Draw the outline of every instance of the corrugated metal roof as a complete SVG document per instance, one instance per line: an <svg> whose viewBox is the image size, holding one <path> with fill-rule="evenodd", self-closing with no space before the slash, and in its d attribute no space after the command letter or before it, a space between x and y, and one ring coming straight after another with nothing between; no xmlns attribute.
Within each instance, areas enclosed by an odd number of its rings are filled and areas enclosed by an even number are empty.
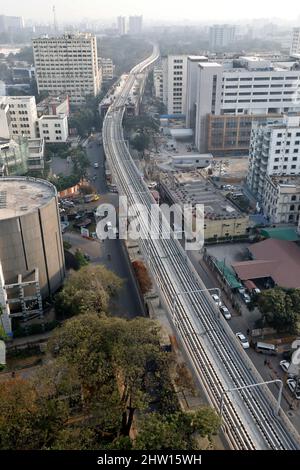
<svg viewBox="0 0 300 470"><path fill-rule="evenodd" d="M286 228L282 227L277 228L263 229L260 231L261 235L267 238L282 240L289 241L299 241L300 239L300 238L295 228L290 227Z"/></svg>
<svg viewBox="0 0 300 470"><path fill-rule="evenodd" d="M249 250L253 257L253 261L248 261L231 264L233 268L240 280L250 280L269 277L272 278L275 284L281 287L288 288L300 288L300 248L296 243L284 240L268 239L250 246Z"/></svg>

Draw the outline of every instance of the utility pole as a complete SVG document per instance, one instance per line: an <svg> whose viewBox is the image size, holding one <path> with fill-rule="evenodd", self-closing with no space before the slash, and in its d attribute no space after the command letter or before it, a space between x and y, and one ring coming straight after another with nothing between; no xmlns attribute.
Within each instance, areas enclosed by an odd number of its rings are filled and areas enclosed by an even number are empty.
<svg viewBox="0 0 300 470"><path fill-rule="evenodd" d="M220 406L220 415L222 418L224 406L224 397L229 393L246 389L268 385L268 384L279 383L280 388L279 391L278 397L274 411L275 416L278 416L279 414L281 402L283 389L283 381L279 379L274 379L276 380L265 381L260 383L256 383L243 386L237 387L230 389L228 389L222 392Z"/></svg>

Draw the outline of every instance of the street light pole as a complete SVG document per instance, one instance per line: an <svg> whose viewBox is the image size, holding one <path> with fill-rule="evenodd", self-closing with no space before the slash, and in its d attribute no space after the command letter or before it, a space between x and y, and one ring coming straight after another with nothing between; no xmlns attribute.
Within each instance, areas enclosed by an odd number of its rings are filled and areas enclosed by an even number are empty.
<svg viewBox="0 0 300 470"><path fill-rule="evenodd" d="M222 392L221 398L220 409L220 416L222 417L223 413L224 403L224 398L226 394L245 389L266 385L273 383L280 383L280 388L276 405L275 411L275 415L278 416L279 413L282 396L283 388L283 381L279 379L274 379L276 380L267 381L259 383L252 384L234 388L225 390L226 391Z"/></svg>

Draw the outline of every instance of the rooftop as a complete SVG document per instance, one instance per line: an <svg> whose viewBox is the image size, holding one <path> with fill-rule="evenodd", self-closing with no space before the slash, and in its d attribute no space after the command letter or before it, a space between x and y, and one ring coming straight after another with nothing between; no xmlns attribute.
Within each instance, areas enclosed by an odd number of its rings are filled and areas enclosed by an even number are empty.
<svg viewBox="0 0 300 470"><path fill-rule="evenodd" d="M290 241L299 241L300 237L297 232L296 228L292 227L275 227L277 228L272 228L262 229L260 232L263 237L274 239Z"/></svg>
<svg viewBox="0 0 300 470"><path fill-rule="evenodd" d="M276 285L285 288L300 288L300 247L295 243L290 241L274 239L268 239L248 247L253 259L253 260L236 263L233 263L232 266L238 276L242 281L247 280L252 280L271 277Z"/></svg>
<svg viewBox="0 0 300 470"><path fill-rule="evenodd" d="M51 201L52 198L56 196L56 189L52 184L46 181L32 178L18 177L4 177L0 179L0 221L7 219L24 215L35 211L40 207L44 206Z"/></svg>
<svg viewBox="0 0 300 470"><path fill-rule="evenodd" d="M223 66L219 63L215 62L199 62L199 66L202 67L207 67L205 68L214 67L221 67Z"/></svg>
<svg viewBox="0 0 300 470"><path fill-rule="evenodd" d="M59 114L55 115L44 115L39 118L39 120L58 120L58 119L62 120L66 119L66 115L64 114Z"/></svg>
<svg viewBox="0 0 300 470"><path fill-rule="evenodd" d="M206 179L198 173L188 172L190 173L182 173L173 175L173 179L169 179L168 175L164 175L162 178L162 182L164 182L175 201L180 204L190 204L194 205L199 204L204 204L204 208L205 218L212 220L235 219L243 216L240 211L229 202L218 189L214 187L210 181Z"/></svg>

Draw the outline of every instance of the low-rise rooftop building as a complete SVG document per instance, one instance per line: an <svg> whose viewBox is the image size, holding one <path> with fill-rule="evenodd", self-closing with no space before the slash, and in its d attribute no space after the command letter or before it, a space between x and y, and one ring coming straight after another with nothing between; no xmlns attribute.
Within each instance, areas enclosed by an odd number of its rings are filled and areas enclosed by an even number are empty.
<svg viewBox="0 0 300 470"><path fill-rule="evenodd" d="M266 286L272 287L277 286L284 288L300 288L300 248L296 243L288 241L275 239L268 239L250 246L248 249L252 260L235 263L231 264L240 281L253 280L264 280Z"/></svg>
<svg viewBox="0 0 300 470"><path fill-rule="evenodd" d="M242 238L247 235L249 226L249 216L243 213L228 200L224 196L209 180L204 178L199 172L195 173L192 172L188 173L161 175L160 188L163 196L173 203L177 203L181 205L188 204L195 206L198 204L204 204L204 235L205 241L212 240L238 238Z"/></svg>

